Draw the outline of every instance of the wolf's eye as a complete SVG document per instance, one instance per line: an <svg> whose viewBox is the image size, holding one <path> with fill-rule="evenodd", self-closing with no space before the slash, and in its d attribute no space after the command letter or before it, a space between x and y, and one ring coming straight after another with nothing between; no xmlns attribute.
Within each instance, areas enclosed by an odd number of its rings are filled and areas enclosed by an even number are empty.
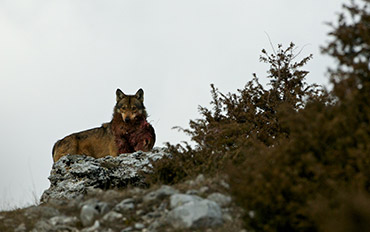
<svg viewBox="0 0 370 232"><path fill-rule="evenodd" d="M124 106L120 109L125 110L126 110L126 107Z"/></svg>

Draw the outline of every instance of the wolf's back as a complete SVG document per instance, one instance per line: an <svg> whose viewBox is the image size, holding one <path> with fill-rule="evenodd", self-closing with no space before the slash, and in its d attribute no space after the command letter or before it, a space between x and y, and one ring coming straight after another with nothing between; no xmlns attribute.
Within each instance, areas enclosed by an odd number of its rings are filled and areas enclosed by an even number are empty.
<svg viewBox="0 0 370 232"><path fill-rule="evenodd" d="M67 136L64 138L60 140L59 140L54 144L52 152L52 157L54 161L55 162L61 158L63 156L69 154L77 154L77 143L75 134L74 134Z"/></svg>
<svg viewBox="0 0 370 232"><path fill-rule="evenodd" d="M116 156L117 152L115 146L113 137L110 128L109 123L105 123L100 127L76 133L69 135L62 139L56 142L53 148L53 159L55 163L58 160L63 156L68 154L79 155L84 155L91 156L95 158L99 158L107 155Z"/></svg>

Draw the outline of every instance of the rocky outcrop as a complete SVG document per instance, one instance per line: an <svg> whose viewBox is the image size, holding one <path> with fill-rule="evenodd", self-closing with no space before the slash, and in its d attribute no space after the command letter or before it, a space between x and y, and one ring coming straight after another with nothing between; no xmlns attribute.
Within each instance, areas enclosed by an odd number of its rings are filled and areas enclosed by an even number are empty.
<svg viewBox="0 0 370 232"><path fill-rule="evenodd" d="M122 232L145 231L151 232L162 231L191 231L195 230L200 231L207 229L207 231L226 231L219 228L224 228L228 231L240 231L240 227L235 227L238 229L228 228L239 220L235 214L235 210L230 207L230 202L226 205L221 205L212 200L209 200L207 196L218 195L217 200L222 198L225 203L230 197L219 192L206 194L203 197L196 194L201 192L196 185L191 189L187 189L194 194L181 193L181 191L171 186L162 185L159 188L146 190L135 188L122 192L115 190L104 191L100 190L88 194L86 199L81 200L77 199L55 201L51 200L46 206L39 206L26 209L23 213L27 218L31 218L36 221L31 227L27 226L23 223L17 226L18 231L48 232L57 231L102 231L111 232L118 231Z"/></svg>
<svg viewBox="0 0 370 232"><path fill-rule="evenodd" d="M166 185L147 187L142 174L151 172L150 160L157 160L169 155L160 149L156 149L152 152L137 152L130 154L124 154L117 157L107 157L96 159L90 157L75 155L64 156L57 162L53 166L49 179L51 183L50 188L43 193L41 205L18 210L16 214L12 213L0 213L0 231L15 231L20 232L31 231L36 232L51 231L116 232L146 231L150 232L163 231L241 231L241 214L239 209L232 204L231 198L226 194L229 188L225 178L207 178L201 175L192 180L173 186Z"/></svg>
<svg viewBox="0 0 370 232"><path fill-rule="evenodd" d="M157 160L169 155L161 149L155 149L151 152L143 152L139 151L131 154L122 154L117 157L113 157L109 156L97 159L88 156L80 155L68 155L63 157L53 165L49 178L51 185L42 195L41 202L46 202L52 199L72 199L80 197L84 195L89 191L96 188L103 189L115 189L124 188L129 185L141 187L146 185L142 174L150 172L151 165L150 160Z"/></svg>

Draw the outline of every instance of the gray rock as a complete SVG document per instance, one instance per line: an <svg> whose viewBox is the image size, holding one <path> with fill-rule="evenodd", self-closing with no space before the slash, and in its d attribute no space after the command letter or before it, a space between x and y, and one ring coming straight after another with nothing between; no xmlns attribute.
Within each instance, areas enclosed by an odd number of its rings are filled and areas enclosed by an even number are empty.
<svg viewBox="0 0 370 232"><path fill-rule="evenodd" d="M194 202L204 200L200 197L195 195L179 194L175 194L170 197L170 208L172 209L176 207L181 206L185 204L190 202Z"/></svg>
<svg viewBox="0 0 370 232"><path fill-rule="evenodd" d="M158 207L158 210L163 211L167 209L167 207L168 203L166 201L162 201Z"/></svg>
<svg viewBox="0 0 370 232"><path fill-rule="evenodd" d="M107 229L100 230L97 232L116 232L114 230L110 228L105 228Z"/></svg>
<svg viewBox="0 0 370 232"><path fill-rule="evenodd" d="M144 214L146 212L144 210L140 209L139 210L135 210L137 211L135 212L137 216L140 216Z"/></svg>
<svg viewBox="0 0 370 232"><path fill-rule="evenodd" d="M149 225L148 230L150 232L157 232L157 228L166 224L165 223L163 220L156 220L154 221Z"/></svg>
<svg viewBox="0 0 370 232"><path fill-rule="evenodd" d="M100 205L102 204L97 203L93 204L87 204L82 207L80 214L80 219L84 227L91 226L94 222L97 217L104 211L104 210L101 208L105 206Z"/></svg>
<svg viewBox="0 0 370 232"><path fill-rule="evenodd" d="M145 220L154 219L152 218L157 218L161 217L161 213L156 211L152 212L150 212L143 216L142 218Z"/></svg>
<svg viewBox="0 0 370 232"><path fill-rule="evenodd" d="M63 231L76 232L80 231L78 229L67 225L52 225L50 221L51 220L47 220L43 219L39 221L38 221L35 225L31 232L58 232Z"/></svg>
<svg viewBox="0 0 370 232"><path fill-rule="evenodd" d="M189 189L191 190L187 190L186 193L186 194L191 195L198 195L199 193L199 191L194 189Z"/></svg>
<svg viewBox="0 0 370 232"><path fill-rule="evenodd" d="M62 225L75 227L79 221L77 217L58 216L57 216L50 218L49 221L51 225L56 226Z"/></svg>
<svg viewBox="0 0 370 232"><path fill-rule="evenodd" d="M112 223L116 222L122 219L123 217L123 215L114 211L111 211L109 212L103 216L103 219L102 217L103 222Z"/></svg>
<svg viewBox="0 0 370 232"><path fill-rule="evenodd" d="M24 223L20 224L17 228L15 228L14 232L26 232L26 227Z"/></svg>
<svg viewBox="0 0 370 232"><path fill-rule="evenodd" d="M178 190L175 189L171 187L166 185L162 185L160 188L154 191L150 192L144 196L143 200L144 202L148 202L152 201L156 199L162 199L168 196L178 193Z"/></svg>
<svg viewBox="0 0 370 232"><path fill-rule="evenodd" d="M230 213L223 213L223 220L226 221L233 221L233 218Z"/></svg>
<svg viewBox="0 0 370 232"><path fill-rule="evenodd" d="M83 205L81 209L80 216L81 222L84 227L92 225L97 217L106 213L110 210L109 209L108 203L104 202L100 202L95 199L91 199L86 202L82 203Z"/></svg>
<svg viewBox="0 0 370 232"><path fill-rule="evenodd" d="M230 189L230 185L224 180L221 180L220 183L220 185L226 189Z"/></svg>
<svg viewBox="0 0 370 232"><path fill-rule="evenodd" d="M109 211L109 207L108 203L104 202L97 202L96 204L95 202L95 207L99 212L100 214L104 214L108 212Z"/></svg>
<svg viewBox="0 0 370 232"><path fill-rule="evenodd" d="M115 211L124 213L124 212L132 210L135 208L134 201L134 199L130 198L126 199L125 199L115 206L114 209Z"/></svg>
<svg viewBox="0 0 370 232"><path fill-rule="evenodd" d="M212 227L220 225L223 223L222 214L220 207L215 202L208 200L199 200L201 201L195 200L197 201L191 201L185 204L175 208L168 213L167 222L176 228L181 229L190 228L194 229L201 228Z"/></svg>
<svg viewBox="0 0 370 232"><path fill-rule="evenodd" d="M128 232L133 231L133 227L128 227L122 230L120 231L123 232Z"/></svg>
<svg viewBox="0 0 370 232"><path fill-rule="evenodd" d="M193 186L197 183L193 180L187 180L185 183L188 185Z"/></svg>
<svg viewBox="0 0 370 232"><path fill-rule="evenodd" d="M135 223L134 228L135 226L135 229L141 230L145 228L145 225L141 223Z"/></svg>
<svg viewBox="0 0 370 232"><path fill-rule="evenodd" d="M83 196L89 192L95 194L99 192L92 189L105 189L126 188L128 185L141 187L146 185L144 178L141 173L150 173L152 166L150 160L157 160L170 155L162 149L155 148L150 152L143 152L139 151L131 154L122 154L117 157L113 157L109 156L97 159L88 156L80 155L70 155L64 156L53 165L49 178L51 184L49 189L45 190L41 197L41 202L47 202L52 199L74 199Z"/></svg>
<svg viewBox="0 0 370 232"><path fill-rule="evenodd" d="M31 231L32 232L47 232L52 231L56 228L55 227L45 220L39 220L41 221L37 221L34 227Z"/></svg>
<svg viewBox="0 0 370 232"><path fill-rule="evenodd" d="M211 194L206 198L217 203L219 206L224 207L230 204L231 200L231 197L220 193L213 193Z"/></svg>
<svg viewBox="0 0 370 232"><path fill-rule="evenodd" d="M203 174L200 174L196 177L195 182L197 184L202 184L205 180L205 178Z"/></svg>
<svg viewBox="0 0 370 232"><path fill-rule="evenodd" d="M96 220L92 226L87 228L85 228L82 230L80 231L83 232L98 232L102 231L100 229L100 224L98 220Z"/></svg>
<svg viewBox="0 0 370 232"><path fill-rule="evenodd" d="M203 194L209 191L209 187L208 186L204 186L200 188L199 191L200 194Z"/></svg>

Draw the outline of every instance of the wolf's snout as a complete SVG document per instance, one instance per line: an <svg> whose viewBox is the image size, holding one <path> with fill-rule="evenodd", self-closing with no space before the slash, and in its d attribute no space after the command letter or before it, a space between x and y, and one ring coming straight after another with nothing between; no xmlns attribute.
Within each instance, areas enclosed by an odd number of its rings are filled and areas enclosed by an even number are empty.
<svg viewBox="0 0 370 232"><path fill-rule="evenodd" d="M130 117L125 117L124 121L127 123L129 123L131 121Z"/></svg>

